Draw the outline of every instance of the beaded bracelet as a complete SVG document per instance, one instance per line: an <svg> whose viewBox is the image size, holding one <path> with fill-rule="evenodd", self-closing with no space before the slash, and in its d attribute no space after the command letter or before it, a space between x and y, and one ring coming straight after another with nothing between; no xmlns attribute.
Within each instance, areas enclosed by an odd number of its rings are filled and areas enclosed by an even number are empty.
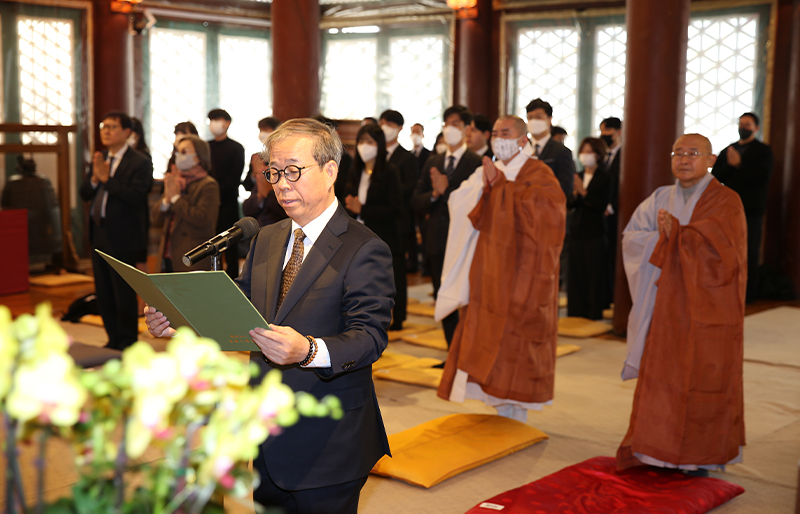
<svg viewBox="0 0 800 514"><path fill-rule="evenodd" d="M309 352L305 359L298 364L301 366L305 366L312 362L316 355L318 350L318 346L316 340L311 336L307 335L306 337L309 341L310 346L309 348Z"/></svg>

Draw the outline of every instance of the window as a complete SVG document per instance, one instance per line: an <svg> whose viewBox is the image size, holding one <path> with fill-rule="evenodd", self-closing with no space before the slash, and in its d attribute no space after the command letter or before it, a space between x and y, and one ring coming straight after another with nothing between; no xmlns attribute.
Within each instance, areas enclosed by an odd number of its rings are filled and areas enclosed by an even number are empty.
<svg viewBox="0 0 800 514"><path fill-rule="evenodd" d="M593 127L598 127L603 119L610 117L623 117L624 105L625 72L626 54L626 31L624 27L619 25L604 25L598 27L597 32L596 47L593 116Z"/></svg>
<svg viewBox="0 0 800 514"><path fill-rule="evenodd" d="M369 116L377 117L385 109L394 109L403 114L405 121L404 129L399 136L400 143L407 148L412 147L409 138L411 125L421 123L425 128L425 145L430 149L442 125L441 117L445 108L450 104L448 66L447 62L449 49L445 26L408 30L382 30L377 27L352 27L341 30L331 28L324 37L324 68L321 112L333 119L359 119Z"/></svg>

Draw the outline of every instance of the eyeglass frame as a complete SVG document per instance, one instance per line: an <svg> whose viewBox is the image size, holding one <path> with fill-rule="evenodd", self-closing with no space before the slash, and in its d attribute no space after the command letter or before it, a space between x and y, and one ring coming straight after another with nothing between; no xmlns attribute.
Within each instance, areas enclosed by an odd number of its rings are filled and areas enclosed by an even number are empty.
<svg viewBox="0 0 800 514"><path fill-rule="evenodd" d="M671 152L671 158L678 158L679 160L685 157L692 161L697 160L701 156L710 155L714 154L710 152L706 153L696 152L691 152L679 153Z"/></svg>
<svg viewBox="0 0 800 514"><path fill-rule="evenodd" d="M269 167L262 172L267 182L274 185L280 182L281 173L287 181L292 183L296 182L300 179L302 175L302 171L308 168L319 165L316 163L307 166L287 165L284 169L280 169L273 167ZM297 172L298 174L296 179L290 179L286 171L286 170L291 167L297 168ZM269 177L271 170L274 170L278 178L273 182L270 181Z"/></svg>

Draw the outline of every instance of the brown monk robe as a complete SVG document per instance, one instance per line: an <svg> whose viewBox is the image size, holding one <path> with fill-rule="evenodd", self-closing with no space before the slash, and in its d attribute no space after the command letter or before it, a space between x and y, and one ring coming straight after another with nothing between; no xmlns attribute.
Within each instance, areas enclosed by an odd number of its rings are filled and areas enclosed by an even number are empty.
<svg viewBox="0 0 800 514"><path fill-rule="evenodd" d="M650 328L645 343L629 428L617 454L618 468L623 469L644 463L672 467L717 467L736 459L745 443L742 376L743 358L743 330L747 261L746 223L741 201L736 193L712 178L696 204L688 224L682 226L671 213L671 227L660 235L649 262L661 269Z"/></svg>
<svg viewBox="0 0 800 514"><path fill-rule="evenodd" d="M478 203L469 215L472 224L479 232L476 249L469 273L469 301L456 331L438 391L440 398L451 399L451 392L457 372L462 371L487 394L497 398L527 403L545 403L553 399L558 313L559 258L565 235L566 203L564 193L550 168L537 159L529 159L522 166L514 181L508 181L502 172L492 186L486 186Z"/></svg>

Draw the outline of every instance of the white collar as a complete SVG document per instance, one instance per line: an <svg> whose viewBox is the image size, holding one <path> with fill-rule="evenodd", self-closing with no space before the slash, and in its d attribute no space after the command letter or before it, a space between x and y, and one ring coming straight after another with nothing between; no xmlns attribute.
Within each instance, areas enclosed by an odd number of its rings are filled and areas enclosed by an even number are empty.
<svg viewBox="0 0 800 514"><path fill-rule="evenodd" d="M334 195L334 197L331 204L319 216L302 227L292 219L292 234L296 229L301 228L306 237L310 240L312 245L316 241L333 216L338 206L338 202Z"/></svg>
<svg viewBox="0 0 800 514"><path fill-rule="evenodd" d="M484 144L479 150L475 152L477 155L482 156L487 152L489 148L487 144Z"/></svg>
<svg viewBox="0 0 800 514"><path fill-rule="evenodd" d="M538 140L534 138L531 136L533 140L533 145L539 145L539 149L541 153L544 147L550 139L551 137L550 133L548 132L543 138Z"/></svg>
<svg viewBox="0 0 800 514"><path fill-rule="evenodd" d="M452 153L448 145L445 155L446 159L450 157L450 156L454 156L456 160L460 160L460 159L466 151L468 146L464 143Z"/></svg>
<svg viewBox="0 0 800 514"><path fill-rule="evenodd" d="M118 163L119 161L125 153L129 146L127 142L117 151L117 152L112 154L109 150L108 154L107 159L109 159L113 158L117 160Z"/></svg>
<svg viewBox="0 0 800 514"><path fill-rule="evenodd" d="M495 161L495 167L503 171L507 180L511 181L515 180L520 170L530 157L528 154L523 151L519 151L516 156L511 159L507 165L500 160Z"/></svg>

